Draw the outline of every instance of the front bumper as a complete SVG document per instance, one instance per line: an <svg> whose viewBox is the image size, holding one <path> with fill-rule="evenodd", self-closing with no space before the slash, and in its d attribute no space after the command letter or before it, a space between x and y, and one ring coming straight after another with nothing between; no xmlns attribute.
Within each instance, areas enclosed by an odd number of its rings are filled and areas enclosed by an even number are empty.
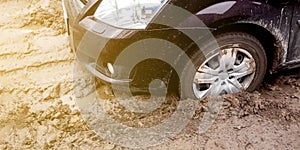
<svg viewBox="0 0 300 150"><path fill-rule="evenodd" d="M99 58L105 48L106 43L124 30L114 28L102 23L97 22L92 20L91 17L86 17L80 21L79 17L80 17L81 11L85 11L82 5L79 5L77 2L69 0L62 0L62 6L64 14L64 18L71 48L76 53L77 61L81 64L92 74L102 80L109 83L113 83L117 84L128 83L132 80L128 79L118 79L110 73L107 67L107 63L109 63L109 56L106 55ZM92 2L87 5L94 5ZM105 30L105 32L102 31Z"/></svg>
<svg viewBox="0 0 300 150"><path fill-rule="evenodd" d="M98 20L93 17L93 11L101 1L90 1L77 16L74 16L70 7L72 2L69 0L64 0L65 9L67 16L67 22L70 33L70 42L73 49L75 50L78 62L84 66L91 73L102 80L109 83L129 83L135 76L135 71L129 79L127 77L128 70L126 65L118 66L113 66L115 69L115 74L112 75L107 66L109 64L114 64L116 59L121 52L121 51L134 42L143 39L150 38L148 39L155 38L166 39L183 49L187 48L192 42L190 38L182 35L181 31L175 29L171 31L169 27L161 26L154 28L150 28L146 30L140 30L120 29L104 23ZM166 53L162 50L162 55L169 55L171 56L175 54ZM179 55L174 57L174 61L180 60ZM127 71L124 76L122 71ZM188 33L193 33L187 31L189 28L185 30ZM203 30L201 27L197 30ZM172 18L174 14L170 14Z"/></svg>
<svg viewBox="0 0 300 150"><path fill-rule="evenodd" d="M127 83L131 82L131 79L126 78L122 75L120 70L127 70L121 67L124 66L110 66L112 67L111 71L108 67L108 64L113 64L116 56L115 54L120 48L118 43L110 42L117 37L116 36L121 34L125 30L115 28L103 23L95 21L92 17L86 17L79 22L78 28L74 29L71 34L74 36L80 36L81 38L76 47L76 52L77 60L92 74L102 80L109 83L118 84Z"/></svg>
<svg viewBox="0 0 300 150"><path fill-rule="evenodd" d="M132 81L131 79L125 79L119 80L121 79L116 79L109 77L104 74L100 72L96 69L96 63L87 63L89 64L85 64L85 68L91 73L95 76L104 81L110 83L115 84L119 84L128 83Z"/></svg>

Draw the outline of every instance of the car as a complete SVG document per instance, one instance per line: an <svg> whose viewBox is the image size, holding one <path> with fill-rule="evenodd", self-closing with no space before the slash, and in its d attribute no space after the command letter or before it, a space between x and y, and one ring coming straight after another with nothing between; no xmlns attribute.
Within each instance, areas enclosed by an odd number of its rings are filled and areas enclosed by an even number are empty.
<svg viewBox="0 0 300 150"><path fill-rule="evenodd" d="M176 92L187 98L202 99L210 95L218 95L234 93L245 90L254 91L260 86L266 74L270 74L284 70L300 67L300 5L299 0L276 0L272 1L264 0L210 0L206 1L190 0L63 0L63 6L71 47L76 53L79 62L91 73L104 82L121 90L123 86L130 85L130 91L135 94L148 94L155 90L160 91L165 88L170 92ZM182 53L173 52L168 49L168 45L173 45L173 49L180 48ZM129 49L139 49L128 54L124 53ZM134 59L138 60L136 64L126 63ZM122 56L126 57L121 62L116 61ZM154 81L160 81L154 86L150 86ZM167 62L163 59L171 60L173 62ZM145 55L151 55L148 59ZM189 58L188 60L182 58Z"/></svg>

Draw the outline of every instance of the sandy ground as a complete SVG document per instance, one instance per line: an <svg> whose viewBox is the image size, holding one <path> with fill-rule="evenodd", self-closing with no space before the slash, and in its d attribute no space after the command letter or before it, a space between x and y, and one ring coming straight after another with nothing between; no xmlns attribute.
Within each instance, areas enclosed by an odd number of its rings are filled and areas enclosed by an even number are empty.
<svg viewBox="0 0 300 150"><path fill-rule="evenodd" d="M57 0L0 0L0 113L0 149L118 149L127 149L114 144L99 137L86 125L77 109L74 99L73 73L74 65L74 55L70 50L64 28L61 2ZM208 110L204 106L199 108L189 125L177 136L173 138L169 142L149 149L186 149L190 150L201 149L300 149L300 70L296 69L285 73L274 75L264 83L260 89L253 93L242 93L226 96L223 108L212 127L205 134L198 134L196 126L201 120L201 113ZM199 102L199 106L203 106L203 102Z"/></svg>

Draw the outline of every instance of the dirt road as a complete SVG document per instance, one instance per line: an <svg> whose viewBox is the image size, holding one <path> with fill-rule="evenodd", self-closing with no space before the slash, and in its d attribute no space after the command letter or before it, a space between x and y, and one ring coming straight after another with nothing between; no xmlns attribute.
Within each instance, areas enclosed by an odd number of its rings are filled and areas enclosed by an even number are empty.
<svg viewBox="0 0 300 150"><path fill-rule="evenodd" d="M74 101L73 84L74 55L70 50L64 28L61 4L60 0L0 0L0 118L0 149L101 149L125 149L99 137L84 123ZM259 90L253 93L241 93L225 97L224 106L213 126L205 134L198 134L195 126L201 119L198 114L202 111L207 111L204 107L200 109L188 126L183 132L168 142L150 149L189 149L272 149L300 149L300 70L296 69L290 72L272 76Z"/></svg>

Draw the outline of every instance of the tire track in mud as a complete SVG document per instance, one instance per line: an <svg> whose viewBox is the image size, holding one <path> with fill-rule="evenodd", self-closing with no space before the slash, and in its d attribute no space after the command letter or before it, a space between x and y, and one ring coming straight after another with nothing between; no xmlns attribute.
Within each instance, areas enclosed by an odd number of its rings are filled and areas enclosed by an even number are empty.
<svg viewBox="0 0 300 150"><path fill-rule="evenodd" d="M64 33L64 28L61 5L61 2L57 0L53 1L45 0L40 1L36 0L27 1L21 0L4 1L2 0L0 4L0 13L4 16L0 18L0 109L0 149L19 149L32 148L36 149L61 148L97 147L103 150L104 143L93 132L89 130L82 120L79 113L76 109L73 94L73 77L74 55L70 51L67 37Z"/></svg>

